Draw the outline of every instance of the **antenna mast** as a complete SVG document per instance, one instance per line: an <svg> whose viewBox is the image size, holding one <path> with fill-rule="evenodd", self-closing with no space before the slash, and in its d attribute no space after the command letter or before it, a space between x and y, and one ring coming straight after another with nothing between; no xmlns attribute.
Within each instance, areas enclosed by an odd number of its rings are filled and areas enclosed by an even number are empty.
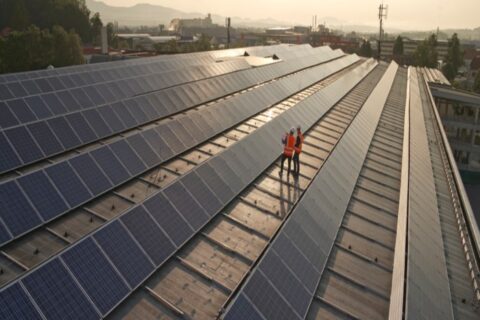
<svg viewBox="0 0 480 320"><path fill-rule="evenodd" d="M383 27L383 21L384 17L385 19L387 18L388 10L388 5L384 5L383 2L382 2L379 7L379 11L378 16L380 23L379 35L378 42L378 58L380 61L381 55L381 43L383 36L384 32Z"/></svg>

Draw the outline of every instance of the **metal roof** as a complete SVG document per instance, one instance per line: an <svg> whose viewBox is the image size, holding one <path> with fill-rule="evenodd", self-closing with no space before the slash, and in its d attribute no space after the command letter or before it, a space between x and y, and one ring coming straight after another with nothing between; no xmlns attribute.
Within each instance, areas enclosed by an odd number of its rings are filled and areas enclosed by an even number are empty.
<svg viewBox="0 0 480 320"><path fill-rule="evenodd" d="M425 70L390 65L321 47L279 45L159 57L0 76L0 319L124 318L129 319L306 319L347 318L360 319L477 319L480 294L478 290L479 232L429 90ZM279 175L280 138L287 128L299 125L305 130L300 176ZM276 63L253 67L233 56L279 57Z"/></svg>

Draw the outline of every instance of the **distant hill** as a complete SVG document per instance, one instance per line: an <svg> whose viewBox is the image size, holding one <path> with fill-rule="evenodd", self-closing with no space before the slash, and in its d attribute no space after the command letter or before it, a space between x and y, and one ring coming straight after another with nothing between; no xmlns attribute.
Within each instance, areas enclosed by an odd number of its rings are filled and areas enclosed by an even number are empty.
<svg viewBox="0 0 480 320"><path fill-rule="evenodd" d="M91 0L86 0L86 3L91 12L99 12L104 22L110 22L117 21L120 26L155 26L161 24L168 26L171 20L175 18L188 18L186 19L205 17L207 13L187 13L171 8L158 5L144 4L139 4L129 7L117 7L108 5L101 1ZM232 17L233 24L237 27L257 27L288 26L294 23L283 22L272 19L266 19L254 20L237 17ZM212 19L214 23L223 25L225 20L223 16L212 14Z"/></svg>

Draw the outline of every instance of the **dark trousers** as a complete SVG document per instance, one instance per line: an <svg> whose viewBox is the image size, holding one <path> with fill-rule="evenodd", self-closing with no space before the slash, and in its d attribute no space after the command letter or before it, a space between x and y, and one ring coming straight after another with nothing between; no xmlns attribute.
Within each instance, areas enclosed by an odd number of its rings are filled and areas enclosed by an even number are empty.
<svg viewBox="0 0 480 320"><path fill-rule="evenodd" d="M290 172L291 164L292 157L287 156L284 154L282 154L281 163L281 171L279 172L283 172L284 164L285 160L288 159L288 173Z"/></svg>
<svg viewBox="0 0 480 320"><path fill-rule="evenodd" d="M295 152L294 156L293 157L293 161L294 173L299 174L300 169L299 154Z"/></svg>

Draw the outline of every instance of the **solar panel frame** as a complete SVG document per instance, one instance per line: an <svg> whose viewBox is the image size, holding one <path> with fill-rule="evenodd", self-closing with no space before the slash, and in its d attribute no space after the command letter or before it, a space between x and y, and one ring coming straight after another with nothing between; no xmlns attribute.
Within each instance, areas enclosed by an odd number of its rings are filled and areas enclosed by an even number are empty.
<svg viewBox="0 0 480 320"><path fill-rule="evenodd" d="M69 207L62 198L59 193L43 171L37 171L28 175L24 175L18 179L18 183L25 193L32 204L43 219L45 221L51 220L67 210Z"/></svg>
<svg viewBox="0 0 480 320"><path fill-rule="evenodd" d="M81 290L79 286L58 258L55 259L42 266L22 279L21 282L47 319L74 319L78 318L85 319L98 319L99 315L93 305Z"/></svg>
<svg viewBox="0 0 480 320"><path fill-rule="evenodd" d="M143 206L137 206L126 214L120 218L123 223L155 264L157 266L164 262L175 250L175 246L171 241L150 216Z"/></svg>
<svg viewBox="0 0 480 320"><path fill-rule="evenodd" d="M60 255L61 258L100 311L104 316L114 307L130 292L130 288L101 250L91 237L89 237L76 244Z"/></svg>
<svg viewBox="0 0 480 320"><path fill-rule="evenodd" d="M153 271L154 267L153 262L151 262L146 254L142 250L139 244L137 244L124 226L117 220L108 225L93 235L94 238L101 248L112 262L123 277L127 281L131 288L135 288Z"/></svg>

